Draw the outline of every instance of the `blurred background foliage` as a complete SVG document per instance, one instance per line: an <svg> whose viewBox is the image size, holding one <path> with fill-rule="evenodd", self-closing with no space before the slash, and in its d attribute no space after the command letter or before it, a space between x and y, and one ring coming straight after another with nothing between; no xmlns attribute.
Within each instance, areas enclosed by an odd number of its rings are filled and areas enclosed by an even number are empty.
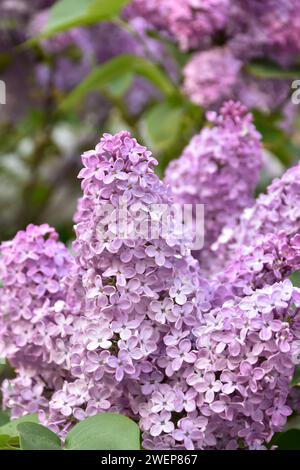
<svg viewBox="0 0 300 470"><path fill-rule="evenodd" d="M205 121L205 110L192 103L182 90L182 69L191 56L191 52L183 52L167 36L161 36L141 19L127 21L123 12L129 0L59 0L37 0L30 2L1 0L0 13L0 78L5 81L7 90L6 105L0 105L0 240L12 237L18 229L22 229L30 222L37 223L48 222L56 227L64 241L73 239L72 219L80 189L76 176L80 167L80 156L83 151L94 147L102 133L128 129L142 143L148 146L159 160L158 171L162 174L165 167L172 158L177 158L191 137L200 130ZM263 135L266 159L260 191L264 189L267 183L297 161L300 155L300 119L294 117L292 125L285 129L281 128L282 116L280 111L263 112L254 109L256 126ZM259 80L270 79L281 80L283 71L267 63L252 63L248 70ZM295 69L287 74L290 79L297 74Z"/></svg>
<svg viewBox="0 0 300 470"><path fill-rule="evenodd" d="M73 216L80 193L80 185L77 177L81 164L80 153L95 147L101 135L106 132L114 133L126 128L143 144L149 147L159 161L158 171L163 176L164 169L171 159L177 158L192 136L204 126L206 110L190 100L183 90L183 69L191 57L191 51L183 52L167 35L161 35L142 18L129 19L124 11L130 0L35 0L31 2L0 0L0 79L6 83L6 104L0 105L0 241L11 238L18 230L23 229L30 223L49 223L57 229L63 241L68 242L73 238ZM265 152L264 170L258 192L263 191L272 179L300 160L300 106L291 105L290 95L286 101L289 105L266 109L252 108L256 125L262 136ZM247 65L247 73L259 83L265 80L284 81L292 93L291 82L300 76L300 67L296 63L292 69L283 69L265 60L253 61ZM300 418L292 418L286 433L274 437L273 443L283 448L300 448ZM0 364L0 380L10 372L4 364ZM300 274L295 274L292 280L300 287ZM298 385L300 378L298 369L294 385ZM0 420L5 421L6 417L2 414Z"/></svg>

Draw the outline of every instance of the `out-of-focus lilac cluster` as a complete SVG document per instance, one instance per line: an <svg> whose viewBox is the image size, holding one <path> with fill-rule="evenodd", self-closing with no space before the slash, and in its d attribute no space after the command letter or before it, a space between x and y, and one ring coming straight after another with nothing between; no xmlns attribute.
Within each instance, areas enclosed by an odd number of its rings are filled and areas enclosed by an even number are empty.
<svg viewBox="0 0 300 470"><path fill-rule="evenodd" d="M230 102L224 105L220 114L211 116L213 127L195 138L183 155L167 172L166 181L161 181L154 170L157 163L150 152L124 131L115 135L105 134L95 149L83 154L83 168L80 173L83 193L77 208L73 259L48 226L32 226L1 246L0 337L2 352L17 368L17 377L2 384L4 406L13 410L14 417L38 410L41 422L63 436L75 422L108 410L125 414L138 422L143 434L143 447L147 449L263 449L275 432L282 430L295 404L288 396L295 366L300 363L300 291L286 278L300 266L299 247L299 223L291 193L297 194L297 167L272 185L266 198L268 202L275 191L282 199L273 203L268 226L267 215L260 215L261 197L255 205L252 195L260 168L260 138L252 123L251 117L240 104ZM194 257L189 248L190 234L185 232L179 239L176 217L170 221L169 212L177 198L182 203L199 201L204 201L208 216L208 237L203 256ZM234 228L245 215L240 212L249 204L255 233L235 250L223 243L220 258L211 248L224 227ZM217 233L211 233L213 216L217 226ZM284 211L291 211L286 228ZM206 268L216 262L219 270Z"/></svg>
<svg viewBox="0 0 300 470"><path fill-rule="evenodd" d="M175 4L173 0L133 0L126 11L127 15L135 17L140 15L145 18L155 27L169 37L175 39L183 50L188 50L202 48L211 44L212 38L224 29L229 19L230 4L230 0L177 0Z"/></svg>
<svg viewBox="0 0 300 470"><path fill-rule="evenodd" d="M36 93L32 92L32 70L34 66L34 58L30 51L16 52L15 48L27 39L26 29L31 17L38 11L42 9L47 8L53 4L55 0L38 0L30 2L22 0L2 0L0 6L0 44L1 66L1 79L5 81L6 85L7 100L7 106L0 108L0 122L15 122L27 112L29 103L37 105L37 98Z"/></svg>
<svg viewBox="0 0 300 470"><path fill-rule="evenodd" d="M171 0L134 0L128 8L130 17L142 16L160 33L177 43L185 51L192 51L193 55L184 68L184 91L195 103L205 107L219 106L223 100L231 98L242 101L247 107L260 109L266 111L284 107L288 97L290 88L288 81L284 80L257 79L247 72L247 66L250 61L264 59L274 62L284 69L296 64L300 54L299 38L300 22L299 0L268 0L264 2L248 0L181 0L175 2Z"/></svg>

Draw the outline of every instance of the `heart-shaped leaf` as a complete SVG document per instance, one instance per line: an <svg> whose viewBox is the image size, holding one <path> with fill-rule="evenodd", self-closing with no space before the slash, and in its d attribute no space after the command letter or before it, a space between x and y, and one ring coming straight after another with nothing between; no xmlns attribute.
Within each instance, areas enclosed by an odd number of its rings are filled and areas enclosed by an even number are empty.
<svg viewBox="0 0 300 470"><path fill-rule="evenodd" d="M124 416L112 413L104 413L99 415L88 418L74 426L67 436L65 443L65 449L70 450L140 450L140 432L136 423Z"/></svg>
<svg viewBox="0 0 300 470"><path fill-rule="evenodd" d="M20 446L22 450L61 450L61 442L58 436L47 428L39 424L35 423L30 423L22 423L18 425L18 429L20 437Z"/></svg>

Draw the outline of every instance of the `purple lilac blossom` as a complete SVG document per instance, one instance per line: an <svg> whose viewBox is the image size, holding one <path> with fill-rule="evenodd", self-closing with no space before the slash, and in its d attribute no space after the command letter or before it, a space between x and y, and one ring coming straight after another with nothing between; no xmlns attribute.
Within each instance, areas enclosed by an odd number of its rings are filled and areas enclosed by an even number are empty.
<svg viewBox="0 0 300 470"><path fill-rule="evenodd" d="M29 225L25 231L20 231L12 241L2 243L0 247L0 278L3 285L1 289L0 324L0 355L7 358L14 367L35 368L38 375L52 369L56 371L56 376L65 375L64 370L69 369L69 358L68 343L73 331L73 321L80 308L69 285L73 282L72 275L74 267L74 261L64 244L58 241L58 234L46 224L39 226Z"/></svg>
<svg viewBox="0 0 300 470"><path fill-rule="evenodd" d="M23 369L22 367L17 370L17 377L13 379L5 379L1 385L2 399L3 408L10 410L12 419L16 419L29 414L42 412L40 410L48 410L49 402L47 397L46 399L46 388L50 386L50 373L47 374L47 386L43 377L43 379L38 376L35 368L31 369Z"/></svg>
<svg viewBox="0 0 300 470"><path fill-rule="evenodd" d="M83 195L77 213L76 238L74 249L81 276L86 302L74 333L71 360L71 371L77 380L86 384L86 395L84 400L75 400L70 390L71 384L66 382L62 390L55 393L50 402L50 414L45 422L53 429L57 428L65 416L64 426L71 419L81 419L107 409L114 410L136 416L138 412L138 401L130 406L133 391L141 395L139 380L146 380L147 375L160 373L157 364L164 346L163 339L169 333L170 325L184 330L179 336L188 335L187 326L196 323L196 289L200 282L197 263L182 243L174 241L172 232L165 235L160 221L157 226L158 238L151 239L150 222L155 219L158 204L168 208L172 202L172 195L165 184L161 182L154 172L156 161L148 150L140 145L125 131L113 136L106 133L94 150L85 153L82 158L84 167L81 173ZM190 341L186 340L176 357L175 343L173 347L173 361L177 368L195 357L189 350ZM116 215L126 201L126 226L129 231L124 239L116 230ZM144 232L136 238L136 220L146 228ZM98 401L103 389L109 391L104 402ZM66 401L70 403L66 413L62 407Z"/></svg>
<svg viewBox="0 0 300 470"><path fill-rule="evenodd" d="M91 70L95 60L95 48L93 45L93 38L90 30L85 28L73 28L63 33L61 33L50 39L42 40L41 45L44 52L52 57L52 62L50 66L46 61L36 64L36 68L35 73L38 81L42 86L47 87L52 86L62 91L68 91L80 82ZM29 23L27 29L28 36L36 36L42 32L46 25L49 14L49 9L38 11Z"/></svg>
<svg viewBox="0 0 300 470"><path fill-rule="evenodd" d="M26 28L31 16L39 9L50 5L55 0L47 1L42 1L28 2L21 0L2 0L0 6L0 53L7 61L7 65L1 68L1 78L6 84L6 107L0 106L0 123L10 122L14 123L24 116L30 105L36 107L38 104L38 92L33 93L32 87L34 64L33 54L28 50L24 51L20 54L15 54L15 47L21 44L26 38Z"/></svg>

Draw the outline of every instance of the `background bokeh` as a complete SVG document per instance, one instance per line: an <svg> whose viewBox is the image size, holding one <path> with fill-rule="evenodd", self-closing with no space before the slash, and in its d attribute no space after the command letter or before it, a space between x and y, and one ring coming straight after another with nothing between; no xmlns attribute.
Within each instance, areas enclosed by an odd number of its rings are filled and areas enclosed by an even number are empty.
<svg viewBox="0 0 300 470"><path fill-rule="evenodd" d="M205 124L205 111L217 109L225 99L239 99L254 112L256 128L262 133L265 152L264 172L259 190L263 190L267 183L297 161L300 155L299 116L300 105L291 103L292 83L300 74L299 57L299 37L300 9L295 1L260 1L217 0L206 2L195 2L162 0L106 1L0 0L0 79L6 83L6 105L0 105L0 240L8 239L30 222L37 223L47 222L55 226L65 242L73 237L72 219L80 189L76 176L81 164L80 156L83 151L94 147L103 133L127 128L142 143L147 145L159 160L161 174L169 160L178 157L190 139Z"/></svg>

